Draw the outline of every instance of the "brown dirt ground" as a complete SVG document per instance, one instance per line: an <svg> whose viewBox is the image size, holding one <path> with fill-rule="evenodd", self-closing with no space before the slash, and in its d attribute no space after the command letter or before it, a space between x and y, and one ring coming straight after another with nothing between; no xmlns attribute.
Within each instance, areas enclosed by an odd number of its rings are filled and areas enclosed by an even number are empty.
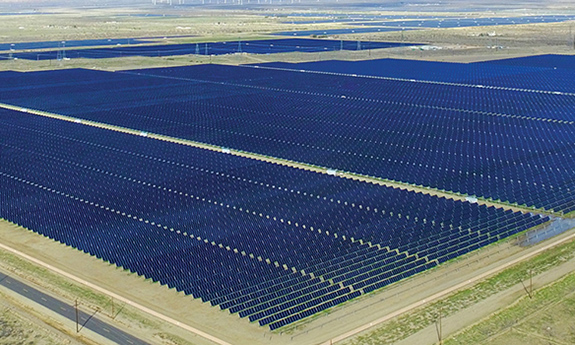
<svg viewBox="0 0 575 345"><path fill-rule="evenodd" d="M81 343L64 335L60 332L34 316L21 307L11 301L10 297L0 291L0 344L5 345L27 344L48 345L79 345Z"/></svg>

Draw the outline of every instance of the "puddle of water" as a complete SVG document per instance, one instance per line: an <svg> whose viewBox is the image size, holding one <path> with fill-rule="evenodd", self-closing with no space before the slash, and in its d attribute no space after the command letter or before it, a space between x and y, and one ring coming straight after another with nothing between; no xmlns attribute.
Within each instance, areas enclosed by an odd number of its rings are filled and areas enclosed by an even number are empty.
<svg viewBox="0 0 575 345"><path fill-rule="evenodd" d="M551 222L547 225L539 229L533 230L526 233L522 236L518 238L517 244L520 246L525 247L533 245L557 235L575 227L575 219L565 219L556 217L552 217Z"/></svg>

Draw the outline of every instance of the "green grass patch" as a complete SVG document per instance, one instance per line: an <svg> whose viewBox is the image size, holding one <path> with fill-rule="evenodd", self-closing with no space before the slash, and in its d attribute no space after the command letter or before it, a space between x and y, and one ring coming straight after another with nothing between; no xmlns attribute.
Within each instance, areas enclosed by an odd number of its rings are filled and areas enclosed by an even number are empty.
<svg viewBox="0 0 575 345"><path fill-rule="evenodd" d="M194 345L194 343L190 342L190 341L175 335L167 333L159 333L155 334L155 336L162 340L162 344L171 345Z"/></svg>
<svg viewBox="0 0 575 345"><path fill-rule="evenodd" d="M575 241L571 241L547 251L527 261L514 266L469 288L457 292L440 301L434 302L411 313L406 314L383 324L378 328L368 333L349 340L345 344L364 345L374 344L372 345L392 344L413 334L435 323L440 308L444 317L455 313L473 305L499 292L528 279L530 270L536 275L559 265L575 257ZM466 344L474 344L473 341Z"/></svg>
<svg viewBox="0 0 575 345"><path fill-rule="evenodd" d="M485 343L491 338L509 330L510 328L514 327L523 320L537 314L551 304L559 302L573 304L575 299L572 294L575 292L575 273L571 273L560 280L552 284L535 291L533 299L524 296L511 306L493 315L487 319L456 334L445 340L444 345L469 344L474 344ZM565 295L570 295L569 299L565 300Z"/></svg>

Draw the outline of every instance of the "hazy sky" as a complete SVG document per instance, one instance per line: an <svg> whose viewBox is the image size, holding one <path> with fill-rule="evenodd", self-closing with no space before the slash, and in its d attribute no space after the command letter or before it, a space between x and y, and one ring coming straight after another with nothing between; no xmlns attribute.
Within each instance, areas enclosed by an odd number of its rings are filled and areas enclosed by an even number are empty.
<svg viewBox="0 0 575 345"><path fill-rule="evenodd" d="M295 0L301 2L292 5L290 0L271 0L274 7L283 7L301 6L306 3L312 5L310 9L325 7L335 9L347 7L355 7L359 9L365 9L376 8L388 10L413 11L447 11L451 10L480 11L485 9L524 8L544 8L550 6L558 8L575 8L575 1L571 0L471 0L382 0L318 0ZM51 7L74 7L78 8L87 7L123 7L127 6L149 10L152 4L152 0L0 0L0 12L41 10ZM202 0L183 0L186 5L200 5ZM258 0L242 0L244 5L257 4ZM214 6L218 0L203 0L208 6ZM263 4L265 0L260 0L262 7L270 6L269 3ZM175 5L180 0L172 0ZM161 3L169 0L156 0ZM165 3L158 6L166 7ZM233 0L227 0L228 4ZM218 1L223 4L223 0Z"/></svg>

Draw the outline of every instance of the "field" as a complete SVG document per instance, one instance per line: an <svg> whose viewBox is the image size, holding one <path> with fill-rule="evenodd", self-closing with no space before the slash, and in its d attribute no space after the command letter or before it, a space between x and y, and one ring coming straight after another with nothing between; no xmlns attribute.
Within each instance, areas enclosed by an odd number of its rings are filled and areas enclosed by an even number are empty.
<svg viewBox="0 0 575 345"><path fill-rule="evenodd" d="M575 203L572 192L573 124L573 56L553 55L509 59L520 46L504 48L500 60L461 64L389 58L415 56L443 60L450 54L429 44L448 46L476 28L440 29L414 31L409 40L422 46L406 44L406 33L385 33L369 36L383 45L379 49L356 34L348 39L316 40L306 52L307 40L270 41L278 51L263 54L257 40L251 47L246 40L287 28L346 26L343 22L284 23L277 17L247 15L212 17L226 28L205 37L206 17L193 17L193 29L169 31L169 25L184 25L184 18L170 15L155 19L98 12L85 27L57 26L40 36L34 32L54 18L83 23L74 11L29 21L18 36L22 42L54 41L73 28L66 40L99 39L74 52L105 51L106 42L125 44L127 37L183 43L196 50L203 43L224 40L243 53L224 57L198 53L169 57L132 57L36 61L8 60L0 62L5 71L0 73L0 217L10 222L3 234L6 242L83 279L88 279L176 320L168 331L160 320L145 321L139 310L122 319L148 341L162 343L205 343L206 339L173 328L183 322L229 343L322 343L331 340L359 343L380 342L387 326L399 330L394 341L414 342L432 327L433 313L412 308L436 292L449 317L504 293L517 298L517 275L524 259L542 282L556 280L570 271L548 252L532 257L542 245L524 249L517 245L538 234L541 239L569 228ZM418 322L385 324L384 317L404 306ZM450 51L474 60L485 51L472 43ZM108 25L108 16L121 24L104 37L94 37L87 32ZM108 308L105 295L96 297L86 293L92 308ZM536 332L528 321L520 329L504 336L520 337ZM559 47L568 51L571 46L559 41L534 48L543 52ZM528 25L567 29L570 23ZM367 334L366 317L380 327ZM479 291L477 298L465 299L466 289ZM508 23L492 30L522 30ZM571 276L541 291L561 287ZM121 48L148 51L151 46ZM566 232L564 248L572 245ZM36 276L40 286L47 273ZM479 320L471 318L457 329ZM248 33L234 38L235 30ZM565 337L568 329L552 336ZM145 33L134 25L147 25ZM11 18L1 25L15 25ZM156 45L169 51L174 46Z"/></svg>
<svg viewBox="0 0 575 345"><path fill-rule="evenodd" d="M519 344L523 343L536 344L556 343L563 344L569 344L575 342L575 330L572 325L567 324L563 320L571 320L573 316L574 288L574 275L571 273L557 281L536 291L533 298L525 296L514 304L492 316L488 319L478 323L472 327L454 335L447 339L446 344L458 344L468 342L487 342L493 344Z"/></svg>
<svg viewBox="0 0 575 345"><path fill-rule="evenodd" d="M536 54L574 54L572 21L561 22L531 23L527 25L501 25L412 30L320 36L329 40L372 41L395 42L400 44L399 48L368 50L362 52L348 51L337 51L309 54L302 52L269 55L244 53L232 55L207 57L195 54L195 47L185 55L159 58L85 59L34 61L19 60L0 63L0 69L29 70L81 67L85 68L118 69L210 63L241 64L268 61L300 62L332 59L359 60L390 57L442 61L476 61ZM270 33L282 31L305 30L327 30L357 27L358 21L323 21L326 12L304 12L301 19L291 12L251 11L230 13L223 9L196 11L161 9L167 17L147 17L131 9L95 9L88 12L54 8L51 15L31 15L3 16L0 26L0 47L19 42L51 42L52 49L57 49L62 41L71 42L75 40L103 40L118 48L116 44L134 43L136 38L155 44L195 43L263 39L278 39ZM393 18L398 21L410 14L405 12L398 16L396 12L362 12L358 10L345 15L326 10L328 16L339 17L363 18L366 24L380 18ZM483 18L511 16L519 21L523 18L533 17L546 18L560 7L550 7L543 16L537 16L536 12L526 11L523 15L514 11L500 11L496 17L489 13L476 13L477 18ZM455 10L448 15L459 19L472 16L469 12L459 12ZM427 43L428 47L413 49L408 43ZM570 9L561 8L559 17L569 18ZM432 18L446 14L434 12L427 16ZM41 53L47 49L39 49L36 54Z"/></svg>

